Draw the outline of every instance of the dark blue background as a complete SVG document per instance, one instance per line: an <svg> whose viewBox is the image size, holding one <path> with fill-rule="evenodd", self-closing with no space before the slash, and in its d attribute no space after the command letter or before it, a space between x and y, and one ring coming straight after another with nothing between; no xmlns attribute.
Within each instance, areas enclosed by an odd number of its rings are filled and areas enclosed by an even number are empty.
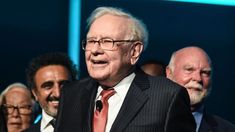
<svg viewBox="0 0 235 132"><path fill-rule="evenodd" d="M181 3L165 1L147 0L108 0L104 1L94 0L82 0L81 38L85 38L85 29L86 19L93 9L99 6L114 6L121 7L127 10L137 17L141 19L146 23L150 33L149 46L140 59L139 63L149 59L154 59L161 60L168 64L171 53L180 48L191 45L199 46L206 50L212 60L214 68L213 81L213 88L212 93L207 103L208 110L212 113L219 115L232 122L235 123L235 95L235 90L234 86L235 78L234 63L235 25L235 7L185 3ZM46 52L58 51L67 52L68 32L68 1L58 0L43 0L37 1L25 0L23 1L11 0L0 2L0 58L1 62L0 73L0 87L2 91L8 84L18 81L25 83L25 69L28 63L33 57ZM85 69L84 56L83 51L81 49L81 77L88 75Z"/></svg>

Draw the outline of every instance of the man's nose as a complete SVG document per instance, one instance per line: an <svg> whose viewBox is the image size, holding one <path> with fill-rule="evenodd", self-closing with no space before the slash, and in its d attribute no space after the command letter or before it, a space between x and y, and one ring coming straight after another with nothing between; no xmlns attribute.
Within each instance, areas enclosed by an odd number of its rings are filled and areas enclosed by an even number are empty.
<svg viewBox="0 0 235 132"><path fill-rule="evenodd" d="M53 95L56 97L60 97L60 89L61 91L60 86L59 84L56 84L53 89Z"/></svg>
<svg viewBox="0 0 235 132"><path fill-rule="evenodd" d="M12 115L15 117L19 116L20 114L19 109L18 108L14 108Z"/></svg>
<svg viewBox="0 0 235 132"><path fill-rule="evenodd" d="M193 80L199 82L203 81L202 80L201 73L199 72L194 72L193 76L192 77Z"/></svg>
<svg viewBox="0 0 235 132"><path fill-rule="evenodd" d="M93 48L91 50L92 53L96 53L102 51L102 49L99 41L96 41L94 44Z"/></svg>

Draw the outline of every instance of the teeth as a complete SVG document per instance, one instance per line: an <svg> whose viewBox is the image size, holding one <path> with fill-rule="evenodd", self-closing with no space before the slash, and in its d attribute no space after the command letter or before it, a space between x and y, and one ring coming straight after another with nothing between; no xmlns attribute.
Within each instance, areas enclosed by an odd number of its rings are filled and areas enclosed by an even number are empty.
<svg viewBox="0 0 235 132"><path fill-rule="evenodd" d="M50 101L53 103L59 103L59 101Z"/></svg>

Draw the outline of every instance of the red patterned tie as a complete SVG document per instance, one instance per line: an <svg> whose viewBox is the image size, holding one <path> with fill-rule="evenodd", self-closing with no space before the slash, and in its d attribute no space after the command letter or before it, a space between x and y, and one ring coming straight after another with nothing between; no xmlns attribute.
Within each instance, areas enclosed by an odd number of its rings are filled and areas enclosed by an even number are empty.
<svg viewBox="0 0 235 132"><path fill-rule="evenodd" d="M108 100L111 96L115 94L115 93L114 89L109 89L107 90L103 90L101 93L102 99L101 97L102 105L102 109L100 111L96 109L94 113L93 122L93 132L105 132L106 125L107 121L108 113L108 106L109 108Z"/></svg>

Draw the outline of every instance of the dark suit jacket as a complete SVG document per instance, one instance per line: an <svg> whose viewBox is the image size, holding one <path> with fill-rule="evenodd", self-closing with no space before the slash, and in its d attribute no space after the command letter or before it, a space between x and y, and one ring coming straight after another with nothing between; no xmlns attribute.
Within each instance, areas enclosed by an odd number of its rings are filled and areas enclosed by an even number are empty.
<svg viewBox="0 0 235 132"><path fill-rule="evenodd" d="M235 132L235 125L234 125L227 121L217 116L208 114L204 112L201 124L199 130L199 132Z"/></svg>
<svg viewBox="0 0 235 132"><path fill-rule="evenodd" d="M0 104L0 132L7 132L7 130L5 118L3 112L3 110Z"/></svg>
<svg viewBox="0 0 235 132"><path fill-rule="evenodd" d="M193 117L190 111L190 104L188 95L186 90L175 83L163 77L153 77L146 74L141 71L140 72L136 72L136 76L133 81L123 103L110 131L111 132L194 132L196 128L195 122ZM68 84L63 87L60 103L60 106L56 124L55 132L92 132L92 121L94 110L95 99L98 87L98 83L94 80L90 78L86 78L79 81Z"/></svg>
<svg viewBox="0 0 235 132"><path fill-rule="evenodd" d="M41 120L39 121L35 124L31 125L29 128L24 131L25 132L40 132L40 128Z"/></svg>

